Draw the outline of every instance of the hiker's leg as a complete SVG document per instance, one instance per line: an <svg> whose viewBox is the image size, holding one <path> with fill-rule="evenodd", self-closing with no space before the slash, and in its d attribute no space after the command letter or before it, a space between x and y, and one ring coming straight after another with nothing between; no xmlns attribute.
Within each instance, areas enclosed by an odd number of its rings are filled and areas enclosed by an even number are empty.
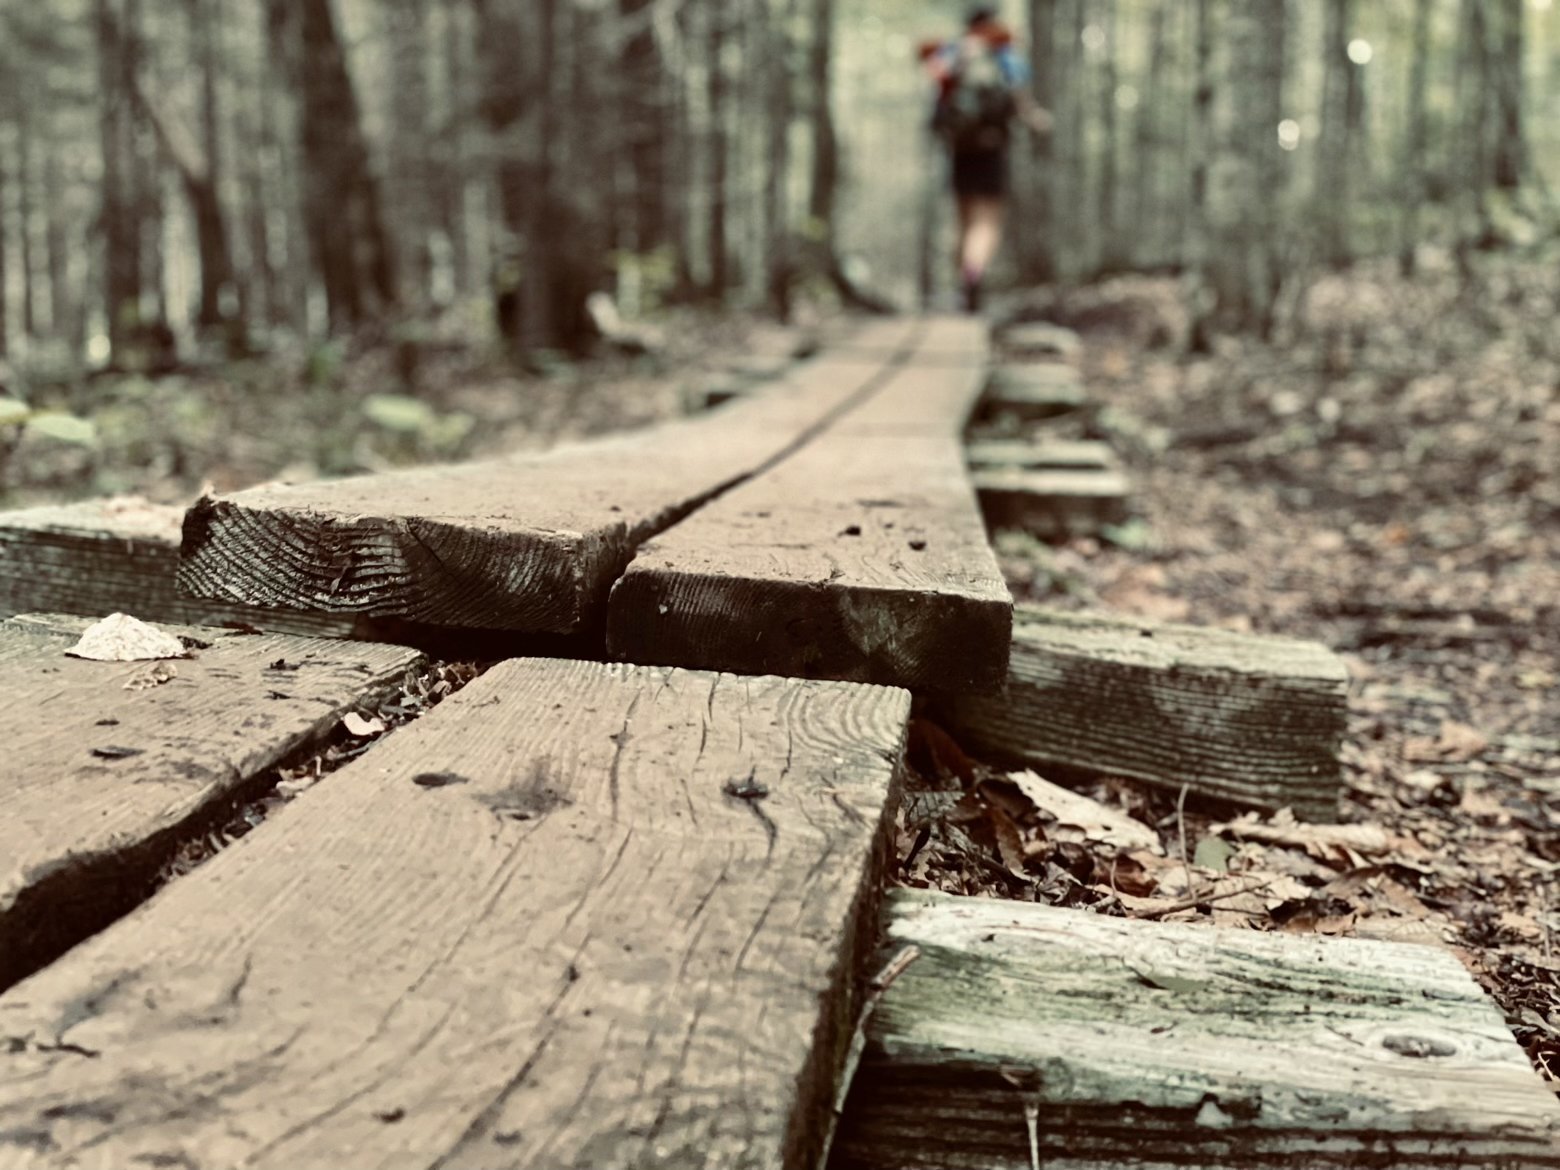
<svg viewBox="0 0 1560 1170"><path fill-rule="evenodd" d="M960 268L967 281L980 281L992 263L1001 241L1005 210L1005 204L1001 198L985 197L970 197L961 201L961 237Z"/></svg>

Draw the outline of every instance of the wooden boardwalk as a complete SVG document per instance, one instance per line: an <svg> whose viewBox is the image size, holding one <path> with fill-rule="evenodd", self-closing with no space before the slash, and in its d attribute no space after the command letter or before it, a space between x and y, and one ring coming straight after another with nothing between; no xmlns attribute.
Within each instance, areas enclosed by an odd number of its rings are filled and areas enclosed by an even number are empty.
<svg viewBox="0 0 1560 1170"><path fill-rule="evenodd" d="M838 1126L831 1167L1117 1170L1288 1163L1330 1169L1550 1165L1560 1119L1497 1017L1453 960L1431 949L1196 930L919 893L897 895L881 920L913 691L987 755L1124 775L1248 804L1335 811L1345 675L1322 647L1019 608L1018 618L988 541L970 475L1121 476L1109 449L1047 434L1049 386L1081 405L1075 336L1037 327L1008 334L1020 406L985 406L1026 438L964 446L987 383L990 340L976 321L939 318L870 325L714 412L545 454L327 483L266 487L200 502L185 519L178 594L168 514L136 531L99 505L0 517L0 604L128 608L242 623L246 630L189 629L191 657L148 663L89 663L63 655L83 621L49 616L0 622L0 726L9 750L0 771L0 1168L368 1166L396 1170L819 1170ZM309 788L231 848L158 889L163 862L292 759L428 664L403 646L287 636L286 629L360 635L420 622L483 639L495 630L568 635L593 661L511 658ZM864 1051L844 1119L836 1107Z"/></svg>

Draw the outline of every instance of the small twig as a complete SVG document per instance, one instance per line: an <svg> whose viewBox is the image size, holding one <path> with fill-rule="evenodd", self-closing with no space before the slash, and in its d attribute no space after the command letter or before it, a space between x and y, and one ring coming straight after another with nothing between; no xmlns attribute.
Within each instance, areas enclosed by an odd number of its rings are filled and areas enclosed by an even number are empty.
<svg viewBox="0 0 1560 1170"><path fill-rule="evenodd" d="M1187 893L1191 894L1196 887L1191 869L1191 860L1188 850L1184 812L1184 806L1189 784L1183 783L1178 794L1176 811L1180 850Z"/></svg>
<svg viewBox="0 0 1560 1170"><path fill-rule="evenodd" d="M868 1022L885 993L893 983L922 953L917 945L911 944L902 948L867 984L868 990L860 1009L856 1026L841 1071L833 1109L816 1166L818 1170L824 1170L852 1083L866 1045Z"/></svg>
<svg viewBox="0 0 1560 1170"><path fill-rule="evenodd" d="M1186 898L1166 906L1149 910L1133 915L1133 918L1151 920L1189 909L1193 909L1258 891L1273 884L1278 878L1271 877L1260 882L1250 884L1242 888L1217 893L1210 891L1204 894Z"/></svg>

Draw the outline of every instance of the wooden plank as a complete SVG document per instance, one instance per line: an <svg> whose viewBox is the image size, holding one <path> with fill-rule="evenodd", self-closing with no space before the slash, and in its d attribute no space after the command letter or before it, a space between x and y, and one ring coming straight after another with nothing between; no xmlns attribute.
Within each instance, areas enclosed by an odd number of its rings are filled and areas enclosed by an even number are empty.
<svg viewBox="0 0 1560 1170"><path fill-rule="evenodd" d="M448 467L432 467L323 483L267 486L200 502L186 517L179 583L196 595L249 604L403 619L433 625L569 634L587 629L602 616L608 588L641 542L719 493L784 457L876 385L893 363L825 355L778 381L767 392L700 417L534 455ZM872 326L885 346L909 338L909 324L897 322Z"/></svg>
<svg viewBox="0 0 1560 1170"><path fill-rule="evenodd" d="M612 592L608 624L608 654L627 661L892 684L919 690L998 689L1005 675L1012 602L982 528L957 439L981 384L980 364L973 361L961 369L909 368L896 375L881 391L799 452L644 546Z"/></svg>
<svg viewBox="0 0 1560 1170"><path fill-rule="evenodd" d="M1023 365L1003 365L993 370L981 410L982 418L1008 418L1024 421L1042 420L1073 412L1087 405L1088 399L1079 373L1072 366L1058 363L1042 363Z"/></svg>
<svg viewBox="0 0 1560 1170"><path fill-rule="evenodd" d="M913 945L920 952L888 988L868 1023L868 1044L845 1114L830 1170L1189 1170L1206 1167L1304 1167L1308 1170L1554 1167L1560 1145L1560 1105L1543 1087L1496 1011L1451 953L1432 947L1123 920L1036 905L900 890L888 907L885 957Z"/></svg>
<svg viewBox="0 0 1560 1170"><path fill-rule="evenodd" d="M1125 473L1118 469L1031 470L993 467L975 471L972 476L987 524L993 530L1019 530L1045 540L1097 534L1106 526L1123 524L1130 516L1130 483Z"/></svg>
<svg viewBox="0 0 1560 1170"><path fill-rule="evenodd" d="M118 497L0 513L0 618L28 612L56 612L101 617L113 612L128 612L146 621L196 625L248 625L271 632L346 637L354 633L352 618L223 604L182 594L176 586L183 507L154 504L138 497Z"/></svg>
<svg viewBox="0 0 1560 1170"><path fill-rule="evenodd" d="M872 943L910 696L881 688L544 660L507 661L315 788L131 917L0 999L0 1164L11 1168L103 1165L583 1170L606 1167L812 1170L854 1022L854 968Z"/></svg>
<svg viewBox="0 0 1560 1170"><path fill-rule="evenodd" d="M1092 440L1071 440L1044 437L1036 439L985 439L967 443L966 458L971 467L977 469L1067 470L1106 470L1119 468L1119 461L1108 443Z"/></svg>
<svg viewBox="0 0 1560 1170"><path fill-rule="evenodd" d="M1346 727L1347 670L1339 658L1318 643L1090 614L1071 614L1022 605L1015 612L1012 658L1006 695L950 700L946 714L952 731L972 748L1044 768L1052 766L1133 777L1175 790L1187 784L1193 792L1263 808L1291 807L1311 819L1335 820L1341 777L1338 749Z"/></svg>
<svg viewBox="0 0 1560 1170"><path fill-rule="evenodd" d="M1017 322L997 332L997 348L1007 361L1055 360L1077 363L1081 355L1081 339L1074 330L1047 322Z"/></svg>
<svg viewBox="0 0 1560 1170"><path fill-rule="evenodd" d="M7 750L0 776L0 987L10 984L135 905L158 869L194 828L286 757L333 730L345 712L396 687L422 656L401 647L206 630L199 633L211 643L189 659L165 663L84 661L63 654L88 623L51 620L48 626L20 620L0 624L0 738ZM160 684L152 683L153 670L171 667L177 674Z"/></svg>

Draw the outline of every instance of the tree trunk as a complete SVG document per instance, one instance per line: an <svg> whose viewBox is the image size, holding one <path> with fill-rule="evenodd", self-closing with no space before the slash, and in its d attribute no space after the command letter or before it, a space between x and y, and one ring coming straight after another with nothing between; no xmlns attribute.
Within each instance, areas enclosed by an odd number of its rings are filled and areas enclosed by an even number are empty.
<svg viewBox="0 0 1560 1170"><path fill-rule="evenodd" d="M354 328L380 316L397 305L397 281L392 249L381 206L379 187L371 167L358 106L330 0L271 0L273 14L278 14L292 33L291 49L301 107L298 121L304 219L318 276L324 288L331 327L335 330Z"/></svg>
<svg viewBox="0 0 1560 1170"><path fill-rule="evenodd" d="M833 113L833 69L836 13L834 0L811 0L812 34L809 57L809 89L812 96L812 155L808 214L815 233L822 241L830 256L834 255L836 239L836 214L840 167L839 144Z"/></svg>
<svg viewBox="0 0 1560 1170"><path fill-rule="evenodd" d="M135 183L137 173L127 78L133 69L135 30L116 11L115 0L95 0L98 69L99 133L102 162L101 200L99 220L102 241L104 310L111 362L121 356L140 317L141 273L139 201Z"/></svg>
<svg viewBox="0 0 1560 1170"><path fill-rule="evenodd" d="M1148 48L1149 62L1146 82L1138 103L1135 134L1132 199L1129 220L1133 234L1133 263L1157 263L1161 258L1159 231L1160 176L1161 170L1160 131L1165 69L1168 47L1166 8L1164 0L1155 0L1148 19Z"/></svg>
<svg viewBox="0 0 1560 1170"><path fill-rule="evenodd" d="M1126 267L1130 248L1122 233L1119 212L1119 166L1118 101L1119 73L1118 69L1117 0L1096 0L1091 7L1103 33L1102 62L1100 81L1101 153L1098 202L1101 238L1100 267L1103 272L1116 272Z"/></svg>
<svg viewBox="0 0 1560 1170"><path fill-rule="evenodd" d="M764 187L765 259L765 282L770 310L783 322L791 317L791 297L794 261L791 253L789 192L791 175L790 131L793 117L792 34L799 0L779 0L778 15L766 8L765 51L767 163Z"/></svg>
<svg viewBox="0 0 1560 1170"><path fill-rule="evenodd" d="M729 82L724 58L730 30L730 0L708 0L706 36L707 84L706 100L708 105L709 127L707 147L710 164L708 216L706 226L709 266L708 293L718 301L724 299L731 279L730 266L728 211L728 184L730 145L728 136L729 116L727 105Z"/></svg>
<svg viewBox="0 0 1560 1170"><path fill-rule="evenodd" d="M1213 64L1213 0L1196 0L1193 30L1195 72L1189 138L1189 190L1187 194L1188 261L1191 273L1189 349L1194 353L1209 353L1212 347L1212 316L1215 308L1210 269L1210 234L1208 196L1208 179L1213 147L1213 114L1215 91Z"/></svg>
<svg viewBox="0 0 1560 1170"><path fill-rule="evenodd" d="M1053 133L1031 139L1030 154L1031 164L1024 232L1019 241L1021 273L1027 282L1043 283L1055 279L1057 270L1056 245L1052 210L1057 184ZM1057 0L1029 0L1030 58L1034 95L1038 105L1054 113L1055 101Z"/></svg>
<svg viewBox="0 0 1560 1170"><path fill-rule="evenodd" d="M1524 0L1500 0L1489 14L1499 28L1498 63L1495 71L1496 132L1494 138L1491 179L1498 190L1515 191L1521 186L1526 170L1526 149L1523 124Z"/></svg>
<svg viewBox="0 0 1560 1170"><path fill-rule="evenodd" d="M1402 277L1409 278L1415 274L1420 212L1426 193L1428 135L1427 131L1426 96L1430 46L1430 29L1435 0L1416 0L1412 40L1412 55L1407 102L1407 125L1404 137L1404 152L1401 165L1402 196L1398 260Z"/></svg>
<svg viewBox="0 0 1560 1170"><path fill-rule="evenodd" d="M1356 67L1348 56L1353 0L1326 0L1323 52L1324 75L1320 146L1316 171L1315 214L1319 232L1321 260L1335 269L1346 266L1352 258L1349 222L1352 213L1351 192L1351 164L1354 124L1351 97Z"/></svg>

